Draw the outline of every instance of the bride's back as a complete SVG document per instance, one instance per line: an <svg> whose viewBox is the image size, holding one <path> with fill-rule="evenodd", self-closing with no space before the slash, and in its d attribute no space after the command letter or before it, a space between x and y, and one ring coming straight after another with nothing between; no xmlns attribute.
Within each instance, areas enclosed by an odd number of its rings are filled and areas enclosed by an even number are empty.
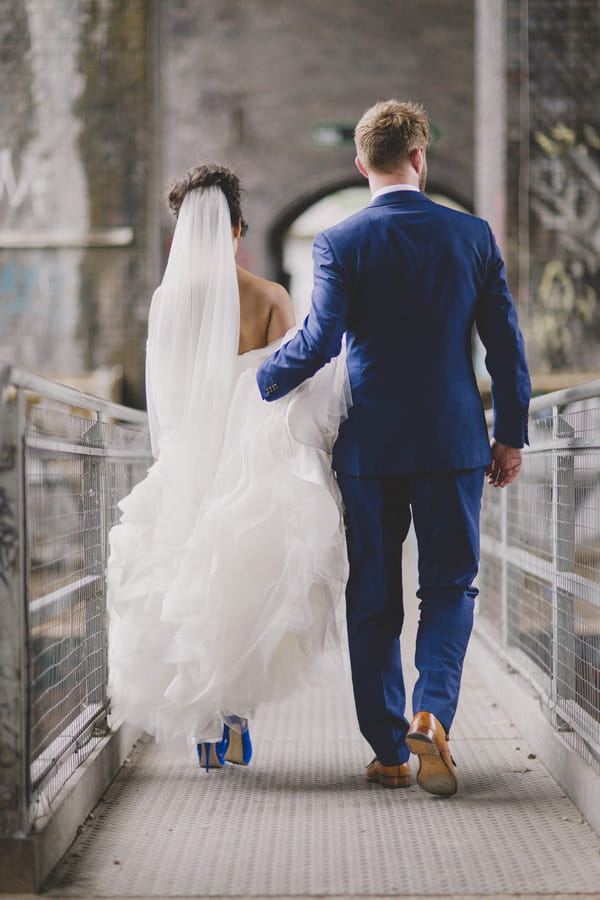
<svg viewBox="0 0 600 900"><path fill-rule="evenodd" d="M288 292L280 285L253 274L237 265L238 280L240 296L240 329L239 354L266 346L284 335L295 323L293 307Z"/></svg>

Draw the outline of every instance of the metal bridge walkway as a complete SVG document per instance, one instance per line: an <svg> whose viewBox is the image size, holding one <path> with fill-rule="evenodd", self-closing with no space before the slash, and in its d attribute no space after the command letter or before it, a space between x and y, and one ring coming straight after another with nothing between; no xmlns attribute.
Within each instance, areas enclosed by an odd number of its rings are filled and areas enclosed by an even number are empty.
<svg viewBox="0 0 600 900"><path fill-rule="evenodd" d="M308 692L288 704L263 708L253 727L255 757L248 768L232 766L206 773L149 742L140 742L46 886L45 893L55 897L330 896L580 896L600 897L600 840L523 740L509 715L485 688L473 656L467 662L462 698L450 745L458 764L459 793L451 799L433 798L415 785L405 790L390 790L364 782L364 768L371 755L357 729L348 681L322 692Z"/></svg>

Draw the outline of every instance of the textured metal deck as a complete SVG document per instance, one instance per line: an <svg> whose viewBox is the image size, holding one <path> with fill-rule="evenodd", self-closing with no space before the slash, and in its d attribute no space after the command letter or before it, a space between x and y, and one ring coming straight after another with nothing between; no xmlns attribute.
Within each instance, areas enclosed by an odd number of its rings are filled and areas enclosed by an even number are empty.
<svg viewBox="0 0 600 900"><path fill-rule="evenodd" d="M46 886L46 893L58 896L153 896L426 895L600 894L600 841L516 732L508 712L501 709L480 685L477 672L467 663L461 703L452 737L452 752L458 763L459 793L449 800L431 797L415 785L406 790L390 790L364 782L364 768L372 755L357 730L349 683L338 685L334 690L304 694L294 702L263 709L252 727L256 756L248 768L232 766L208 773L174 758L152 743L141 743Z"/></svg>

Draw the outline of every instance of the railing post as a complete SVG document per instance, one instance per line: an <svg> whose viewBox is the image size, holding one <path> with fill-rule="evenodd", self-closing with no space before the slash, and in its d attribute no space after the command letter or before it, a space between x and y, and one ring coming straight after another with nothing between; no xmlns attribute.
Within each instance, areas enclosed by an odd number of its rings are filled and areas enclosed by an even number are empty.
<svg viewBox="0 0 600 900"><path fill-rule="evenodd" d="M30 824L29 803L30 782L29 761L28 648L26 594L26 544L23 478L23 450L24 392L18 390L16 402L8 402L2 396L2 429L0 453L0 841L4 846L12 838L22 838L28 833ZM2 865L0 875L6 874Z"/></svg>
<svg viewBox="0 0 600 900"><path fill-rule="evenodd" d="M571 444L575 431L560 414L557 408L555 419L555 448L553 467L554 498L553 507L553 562L556 575L553 586L553 681L555 697L570 700L575 698L576 655L575 650L574 608L573 595L562 588L559 582L561 573L572 572L574 568L575 528L575 481L574 452Z"/></svg>
<svg viewBox="0 0 600 900"><path fill-rule="evenodd" d="M103 588L101 594L97 596L98 606L98 613L101 617L104 624L101 632L102 636L102 644L98 650L101 661L101 695L99 700L105 707L108 713L110 699L108 693L108 620L106 586L105 580L108 557L108 549L109 517L107 511L107 502L109 494L109 466L105 457L101 457L98 478L98 486L100 506L100 529L101 533L100 564ZM103 447L107 447L107 426L111 419L105 412L99 410L97 424L101 443ZM98 723L97 730L108 731L108 721L105 716L103 723Z"/></svg>
<svg viewBox="0 0 600 900"><path fill-rule="evenodd" d="M102 644L98 647L99 635L105 632L106 609L104 591L105 559L105 543L104 486L104 462L101 457L90 455L83 458L83 520L84 570L87 575L98 576L93 582L93 603L85 603L85 625L86 703L105 706L107 702L107 674L106 639L100 638ZM102 441L102 414L98 413L95 421L85 434L83 440L97 447Z"/></svg>
<svg viewBox="0 0 600 900"><path fill-rule="evenodd" d="M509 629L510 625L509 618L508 577L508 516L509 512L508 495L506 490L501 490L499 499L500 511L500 525L501 529L500 540L500 584L501 606L501 646L506 652L509 642Z"/></svg>

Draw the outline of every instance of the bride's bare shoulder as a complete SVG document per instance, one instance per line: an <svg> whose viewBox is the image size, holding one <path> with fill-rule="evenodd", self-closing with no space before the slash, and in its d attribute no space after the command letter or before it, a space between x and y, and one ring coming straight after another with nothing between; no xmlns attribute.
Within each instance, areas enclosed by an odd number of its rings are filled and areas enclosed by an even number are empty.
<svg viewBox="0 0 600 900"><path fill-rule="evenodd" d="M286 334L295 324L295 316L292 301L286 289L279 284L256 275L238 266L238 280L240 295L240 352L257 347L266 346Z"/></svg>
<svg viewBox="0 0 600 900"><path fill-rule="evenodd" d="M239 266L237 266L238 280L242 302L246 299L258 304L270 307L291 305L291 299L286 289L281 285L250 272Z"/></svg>

